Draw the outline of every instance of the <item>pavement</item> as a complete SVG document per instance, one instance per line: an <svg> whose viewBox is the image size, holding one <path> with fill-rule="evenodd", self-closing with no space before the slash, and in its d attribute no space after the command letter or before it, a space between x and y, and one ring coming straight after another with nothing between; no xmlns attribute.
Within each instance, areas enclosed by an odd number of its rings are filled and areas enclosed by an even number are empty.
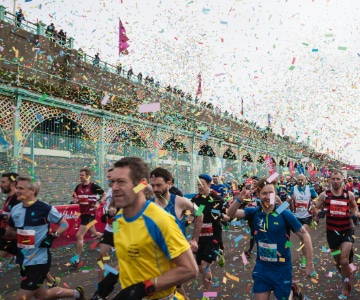
<svg viewBox="0 0 360 300"><path fill-rule="evenodd" d="M249 243L248 228L246 224L237 228L231 225L229 231L223 233L226 264L222 269L215 262L211 268L215 280L211 291L216 292L217 296L210 299L254 299L251 290L253 284L251 274L255 263L256 255L253 255L245 265L241 254L248 249ZM334 265L333 260L326 241L324 220L320 220L320 224L316 228L311 230L311 234L314 251L314 262L317 276L309 278L305 276L304 269L300 268L301 254L299 238L295 234L291 234L291 247L293 267L293 282L297 283L306 299L339 299L341 288L341 279ZM74 244L59 247L51 250L53 258L51 272L55 276L61 277L61 286L74 288L80 285L85 288L87 297L90 299L96 289L98 267L96 258L98 253L98 248L94 248L94 240L85 243L85 250L82 258L83 264L81 268L72 270L64 265L75 255ZM12 258L3 259L0 275L0 299L14 299L20 284L19 267L15 265ZM201 299L202 295L201 286L201 275L200 277L184 284L190 300ZM348 299L360 299L360 272L356 269L351 280L352 286L352 292ZM359 239L356 239L354 246L355 253L354 266L360 266ZM116 258L113 253L107 263L111 265L116 265ZM242 239L238 238L243 235Z"/></svg>

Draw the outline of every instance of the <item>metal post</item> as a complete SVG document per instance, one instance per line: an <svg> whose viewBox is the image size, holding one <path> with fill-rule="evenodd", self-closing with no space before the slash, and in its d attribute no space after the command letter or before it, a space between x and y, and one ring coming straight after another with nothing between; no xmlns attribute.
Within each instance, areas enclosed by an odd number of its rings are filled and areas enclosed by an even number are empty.
<svg viewBox="0 0 360 300"><path fill-rule="evenodd" d="M5 20L5 7L2 5L0 5L0 20L3 21Z"/></svg>
<svg viewBox="0 0 360 300"><path fill-rule="evenodd" d="M74 49L74 38L70 37L69 40L69 47L70 49Z"/></svg>
<svg viewBox="0 0 360 300"><path fill-rule="evenodd" d="M22 137L22 135L20 129L20 117L21 109L20 111L21 105L21 98L16 92L15 94L14 105L16 108L13 119L14 123L13 141L13 145L11 171L14 172L18 173L18 165L20 157L20 145Z"/></svg>
<svg viewBox="0 0 360 300"><path fill-rule="evenodd" d="M45 33L45 27L46 25L41 21L40 20L37 24L37 34L39 35L43 35L44 37Z"/></svg>
<svg viewBox="0 0 360 300"><path fill-rule="evenodd" d="M105 185L105 176L104 172L105 160L105 144L104 140L105 136L105 120L103 117L102 122L100 129L98 145L98 156L99 154L98 160L97 158L98 163L97 167L99 172L99 178L100 184L103 188Z"/></svg>
<svg viewBox="0 0 360 300"><path fill-rule="evenodd" d="M35 144L34 137L34 133L32 130L31 135L31 147L30 158L32 161L32 163L30 165L30 173L31 173L33 177L35 173L34 170L34 165L35 157L34 152Z"/></svg>

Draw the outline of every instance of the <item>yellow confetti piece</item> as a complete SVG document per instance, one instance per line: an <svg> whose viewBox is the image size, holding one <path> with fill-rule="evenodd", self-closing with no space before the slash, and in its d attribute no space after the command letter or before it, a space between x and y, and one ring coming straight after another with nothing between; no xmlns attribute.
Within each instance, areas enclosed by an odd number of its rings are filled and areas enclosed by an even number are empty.
<svg viewBox="0 0 360 300"><path fill-rule="evenodd" d="M317 280L313 278L312 277L311 281L316 284L318 283L318 280Z"/></svg>
<svg viewBox="0 0 360 300"><path fill-rule="evenodd" d="M299 251L304 247L304 244L303 244L296 250Z"/></svg>
<svg viewBox="0 0 360 300"><path fill-rule="evenodd" d="M24 156L20 155L20 156L22 159L27 161L33 164L35 165L33 166L37 166L37 163L29 158L28 158Z"/></svg>
<svg viewBox="0 0 360 300"><path fill-rule="evenodd" d="M39 147L43 148L43 146L41 142L38 142Z"/></svg>
<svg viewBox="0 0 360 300"><path fill-rule="evenodd" d="M86 225L87 230L88 229L92 226L96 224L97 224L97 220L94 220L92 221Z"/></svg>
<svg viewBox="0 0 360 300"><path fill-rule="evenodd" d="M142 183L140 183L135 187L133 189L134 192L137 193L138 193L147 187L147 185L146 185L141 182Z"/></svg>
<svg viewBox="0 0 360 300"><path fill-rule="evenodd" d="M277 250L277 255L281 257L281 252L280 254Z"/></svg>
<svg viewBox="0 0 360 300"><path fill-rule="evenodd" d="M223 282L225 285L227 281L227 279L224 275L222 283Z"/></svg>
<svg viewBox="0 0 360 300"><path fill-rule="evenodd" d="M17 129L15 132L16 137L18 141L21 141L23 139L22 134L20 130L21 129Z"/></svg>
<svg viewBox="0 0 360 300"><path fill-rule="evenodd" d="M226 271L226 276L230 279L235 281L238 282L240 281L238 277L232 275L227 272Z"/></svg>
<svg viewBox="0 0 360 300"><path fill-rule="evenodd" d="M103 269L104 271L104 265L102 261L101 260L97 262L97 263L102 271Z"/></svg>
<svg viewBox="0 0 360 300"><path fill-rule="evenodd" d="M110 260L110 256L105 256L104 255L103 260Z"/></svg>
<svg viewBox="0 0 360 300"><path fill-rule="evenodd" d="M285 262L285 258L280 257L279 260L281 262Z"/></svg>

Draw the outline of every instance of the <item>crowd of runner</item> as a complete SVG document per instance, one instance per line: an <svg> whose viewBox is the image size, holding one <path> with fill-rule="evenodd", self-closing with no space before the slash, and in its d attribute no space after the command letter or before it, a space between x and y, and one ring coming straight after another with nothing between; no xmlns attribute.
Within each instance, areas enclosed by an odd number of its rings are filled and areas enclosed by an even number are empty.
<svg viewBox="0 0 360 300"><path fill-rule="evenodd" d="M256 255L256 263L252 274L254 299L258 300L269 299L272 291L277 299L303 299L301 292L292 280L292 264L290 248L290 237L291 231L300 238L302 254L301 266L308 277L315 276L312 243L310 231L319 218L325 218L327 241L341 278L340 297L344 299L350 295L353 281L352 269L354 234L354 225L359 219L358 203L360 186L358 178L344 178L342 171L334 169L327 179L308 178L304 175L281 177L274 173L265 178L243 176L243 183L235 180L227 183L224 176L201 174L197 177L198 193L191 199L184 197L181 191L175 187L172 174L166 169L158 167L151 171L142 159L134 157L125 157L118 161L108 171L107 177L109 188L107 192L101 187L91 181L91 171L85 168L80 170L80 182L73 192L73 203L79 205L81 224L76 235L75 255L67 265L74 270L82 266L81 256L84 244L84 236L88 231L98 241L99 251L97 264L100 268L97 289L91 300L118 299L189 299L183 284L200 275L202 284L203 300L208 299L213 283L211 267L215 261L222 267L226 267L225 252L222 235L232 221L246 220L250 230L250 247L243 255L249 258ZM0 220L0 258L14 254L20 271L19 288L16 299L56 299L63 298L86 299L84 288L80 286L74 289L60 288L60 278L50 275L51 258L50 249L54 240L68 230L68 223L55 207L37 199L40 189L40 182L32 178L9 172L1 175L1 192L6 195ZM98 232L95 227L96 212L104 202L106 209L101 219L106 225L104 232ZM117 265L111 267L107 262L112 250L116 253ZM117 295L110 295L119 281L121 289ZM50 224L57 224L57 230L51 231Z"/></svg>

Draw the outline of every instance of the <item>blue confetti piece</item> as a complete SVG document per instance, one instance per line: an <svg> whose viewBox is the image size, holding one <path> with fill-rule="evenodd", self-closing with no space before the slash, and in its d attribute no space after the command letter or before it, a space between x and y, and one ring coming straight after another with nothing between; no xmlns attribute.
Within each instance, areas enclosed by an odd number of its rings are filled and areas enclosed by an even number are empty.
<svg viewBox="0 0 360 300"><path fill-rule="evenodd" d="M70 259L71 264L72 263L75 262L79 259L79 255L76 255Z"/></svg>
<svg viewBox="0 0 360 300"><path fill-rule="evenodd" d="M241 225L241 222L240 221L231 221L231 223L229 224L234 225L239 225L237 226Z"/></svg>
<svg viewBox="0 0 360 300"><path fill-rule="evenodd" d="M226 21L220 21L220 24L227 25L229 23Z"/></svg>
<svg viewBox="0 0 360 300"><path fill-rule="evenodd" d="M282 205L277 208L276 211L277 214L281 214L284 210L288 208L289 204L289 203L285 201Z"/></svg>
<svg viewBox="0 0 360 300"><path fill-rule="evenodd" d="M234 242L237 243L245 237L242 235L239 236L234 239Z"/></svg>
<svg viewBox="0 0 360 300"><path fill-rule="evenodd" d="M116 275L120 274L119 273L118 270L117 270L114 268L106 264L104 266L104 270L110 272L108 273L112 273Z"/></svg>
<svg viewBox="0 0 360 300"><path fill-rule="evenodd" d="M33 212L31 212L31 216L34 216L36 214Z"/></svg>
<svg viewBox="0 0 360 300"><path fill-rule="evenodd" d="M42 4L39 4L39 9L43 8L42 7Z"/></svg>
<svg viewBox="0 0 360 300"><path fill-rule="evenodd" d="M220 210L217 210L213 209L212 208L211 213L216 214L220 214Z"/></svg>
<svg viewBox="0 0 360 300"><path fill-rule="evenodd" d="M210 132L206 132L202 137L202 140L205 141L207 140L210 135Z"/></svg>
<svg viewBox="0 0 360 300"><path fill-rule="evenodd" d="M312 49L312 52L318 52L318 49Z"/></svg>
<svg viewBox="0 0 360 300"><path fill-rule="evenodd" d="M324 252L328 252L327 248L323 246L322 247L322 251Z"/></svg>

